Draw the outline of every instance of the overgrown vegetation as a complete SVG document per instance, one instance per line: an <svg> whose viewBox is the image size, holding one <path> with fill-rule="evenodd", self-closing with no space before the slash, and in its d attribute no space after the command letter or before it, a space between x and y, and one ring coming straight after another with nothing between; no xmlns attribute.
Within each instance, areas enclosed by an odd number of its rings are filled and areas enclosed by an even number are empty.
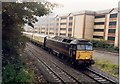
<svg viewBox="0 0 120 84"><path fill-rule="evenodd" d="M95 58L95 65L93 65L100 69L108 73L109 74L118 78L119 72L119 66L115 64L110 63L112 62L107 61L103 60L105 61L101 60L96 60Z"/></svg>
<svg viewBox="0 0 120 84"><path fill-rule="evenodd" d="M114 47L114 45L112 44L108 44L108 42L104 40L91 40L92 44L93 42L93 46L94 48L103 49L109 51L115 52L119 52L119 47Z"/></svg>
<svg viewBox="0 0 120 84"><path fill-rule="evenodd" d="M30 26L34 28L34 23L38 21L36 17L34 16L42 16L47 14L51 12L51 11L54 6L54 5L48 2L38 2L40 3L34 2L35 3L27 2L22 3L8 2L3 2L2 5L2 77L2 83L5 84L15 83L16 84L17 82L22 83L32 83L34 75L33 72L30 71L26 69L21 60L21 57L25 47L27 41L28 41L26 37L23 36L21 32L25 30L23 28L24 24L28 24Z"/></svg>

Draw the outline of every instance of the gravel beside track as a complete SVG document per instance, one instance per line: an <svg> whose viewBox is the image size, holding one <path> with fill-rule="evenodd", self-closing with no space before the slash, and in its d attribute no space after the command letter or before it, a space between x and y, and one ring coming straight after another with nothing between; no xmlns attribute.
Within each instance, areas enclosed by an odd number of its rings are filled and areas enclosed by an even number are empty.
<svg viewBox="0 0 120 84"><path fill-rule="evenodd" d="M42 68L44 70L40 70L45 72L42 74L47 75L49 75L49 77L47 76L45 77L50 80L47 81L54 82L64 82L62 83L67 82L73 82L85 84L91 83L91 84L95 83L96 84L96 82L92 79L88 77L82 73L64 64L57 59L53 56L52 56L42 49L30 43L27 43L27 49L26 49L28 54L35 57L35 58L38 62ZM46 68L45 70L45 65L49 67L49 69ZM53 76L51 78L51 74L52 72ZM46 73L48 74L43 74L45 73ZM57 80L54 79L56 78ZM41 65L42 63L43 65ZM44 67L42 66L44 65Z"/></svg>
<svg viewBox="0 0 120 84"><path fill-rule="evenodd" d="M88 68L87 66L86 70L82 71L83 73L93 79L97 82L101 84L118 84L118 80L116 80L107 76L103 74L101 73L103 72L100 73L96 70L90 67Z"/></svg>

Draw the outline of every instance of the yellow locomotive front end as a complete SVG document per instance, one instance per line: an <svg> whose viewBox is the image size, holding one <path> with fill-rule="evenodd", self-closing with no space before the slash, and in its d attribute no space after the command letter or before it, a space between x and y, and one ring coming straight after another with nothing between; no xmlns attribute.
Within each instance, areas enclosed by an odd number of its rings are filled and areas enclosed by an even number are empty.
<svg viewBox="0 0 120 84"><path fill-rule="evenodd" d="M76 59L78 62L78 64L81 64L90 65L94 64L93 56L94 56L93 46L92 45L88 45L84 44L85 45L77 45L76 55Z"/></svg>
<svg viewBox="0 0 120 84"><path fill-rule="evenodd" d="M81 60L93 59L93 51L76 51L76 60L83 59Z"/></svg>

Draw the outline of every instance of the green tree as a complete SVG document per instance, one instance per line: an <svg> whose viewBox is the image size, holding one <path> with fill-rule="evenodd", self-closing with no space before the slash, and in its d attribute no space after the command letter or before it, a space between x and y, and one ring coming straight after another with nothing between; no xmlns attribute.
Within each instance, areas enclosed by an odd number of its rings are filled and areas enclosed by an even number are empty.
<svg viewBox="0 0 120 84"><path fill-rule="evenodd" d="M16 82L15 77L17 77L17 82L20 76L22 78L19 73L24 73L21 69L21 65L20 56L23 53L26 41L27 41L26 37L23 36L21 32L22 31L24 31L23 26L26 24L34 28L34 23L38 21L36 17L36 16L40 16L39 17L47 14L50 13L55 5L52 4L48 2L25 2L21 3L9 2L3 2L2 5L2 63L3 69L2 67L3 73L3 82L9 82L13 81ZM5 79L7 78L8 75L9 77L9 79ZM22 79L24 83L24 81L26 80ZM7 69L11 68L10 69L10 70Z"/></svg>

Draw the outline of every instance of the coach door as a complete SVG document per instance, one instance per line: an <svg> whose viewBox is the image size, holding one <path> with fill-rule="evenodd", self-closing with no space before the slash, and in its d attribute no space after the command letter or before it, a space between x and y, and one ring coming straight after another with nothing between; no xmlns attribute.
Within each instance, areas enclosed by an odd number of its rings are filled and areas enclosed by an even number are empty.
<svg viewBox="0 0 120 84"><path fill-rule="evenodd" d="M70 45L69 52L69 56L71 57L75 57L76 55L76 45Z"/></svg>

